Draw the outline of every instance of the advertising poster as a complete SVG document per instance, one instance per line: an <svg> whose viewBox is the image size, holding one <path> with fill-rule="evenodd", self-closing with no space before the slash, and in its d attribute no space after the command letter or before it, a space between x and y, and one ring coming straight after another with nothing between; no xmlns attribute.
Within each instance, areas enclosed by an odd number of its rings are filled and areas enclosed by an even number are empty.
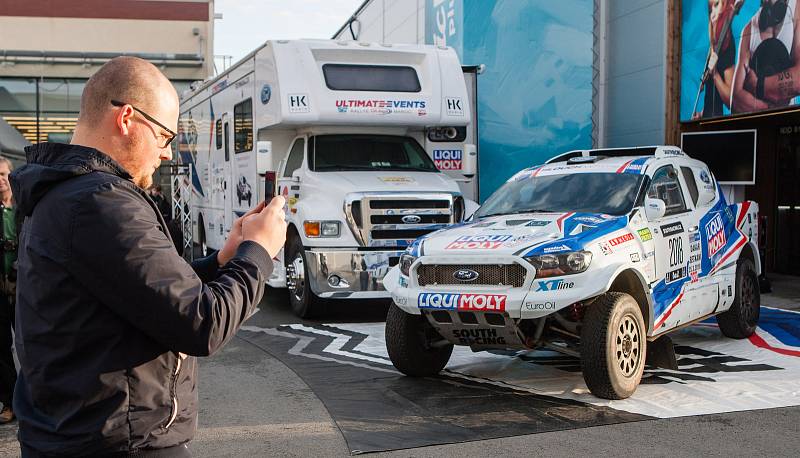
<svg viewBox="0 0 800 458"><path fill-rule="evenodd" d="M685 0L682 4L681 121L714 118L791 107L800 103L800 45L795 43L799 24L798 0Z"/></svg>

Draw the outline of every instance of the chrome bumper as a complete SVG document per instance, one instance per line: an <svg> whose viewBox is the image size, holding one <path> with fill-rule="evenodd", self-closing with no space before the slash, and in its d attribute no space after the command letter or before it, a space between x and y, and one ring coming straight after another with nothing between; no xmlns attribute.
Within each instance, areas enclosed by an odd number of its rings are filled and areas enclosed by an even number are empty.
<svg viewBox="0 0 800 458"><path fill-rule="evenodd" d="M308 280L311 288L315 295L324 298L387 298L391 297L383 285L383 278L390 268L389 264L390 258L399 258L405 251L355 251L323 249L308 249L306 253Z"/></svg>

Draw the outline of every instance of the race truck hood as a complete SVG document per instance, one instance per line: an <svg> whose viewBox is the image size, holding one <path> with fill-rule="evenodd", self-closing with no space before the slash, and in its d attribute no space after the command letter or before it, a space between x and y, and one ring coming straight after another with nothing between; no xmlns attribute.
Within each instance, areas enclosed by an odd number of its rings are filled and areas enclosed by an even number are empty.
<svg viewBox="0 0 800 458"><path fill-rule="evenodd" d="M371 171L348 171L335 173L327 172L316 172L321 177L325 177L326 186L332 186L347 192L420 192L425 191L432 192L459 192L458 185L444 174L435 172Z"/></svg>
<svg viewBox="0 0 800 458"><path fill-rule="evenodd" d="M424 256L447 255L445 256L472 255L479 253L497 255L505 255L509 254L522 256L588 249L589 242L624 228L628 220L627 216L616 217L602 214L569 212L571 213L536 213L495 216L486 218L441 230L418 240L410 249L414 255L419 255L420 245L424 245Z"/></svg>

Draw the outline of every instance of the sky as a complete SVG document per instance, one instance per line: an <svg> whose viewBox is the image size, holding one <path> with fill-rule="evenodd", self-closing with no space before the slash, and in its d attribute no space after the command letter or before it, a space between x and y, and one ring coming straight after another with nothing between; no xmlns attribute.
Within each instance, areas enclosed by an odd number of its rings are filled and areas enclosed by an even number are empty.
<svg viewBox="0 0 800 458"><path fill-rule="evenodd" d="M214 28L214 55L231 55L234 63L269 39L323 38L328 40L339 29L364 0L214 0L215 13L221 13L224 18L215 20ZM220 72L222 60L216 59L216 63Z"/></svg>

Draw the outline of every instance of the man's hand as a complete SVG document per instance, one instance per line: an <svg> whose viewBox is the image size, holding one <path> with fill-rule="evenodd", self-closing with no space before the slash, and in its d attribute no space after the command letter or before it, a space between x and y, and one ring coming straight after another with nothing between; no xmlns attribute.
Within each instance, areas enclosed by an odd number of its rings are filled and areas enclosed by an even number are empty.
<svg viewBox="0 0 800 458"><path fill-rule="evenodd" d="M228 237L222 249L217 254L217 260L219 265L222 266L228 262L234 256L239 245L243 241L242 232L242 222L249 216L260 212L264 209L265 203L261 201L258 205L243 216L235 220Z"/></svg>
<svg viewBox="0 0 800 458"><path fill-rule="evenodd" d="M283 246L285 242L287 226L284 211L285 199L281 196L276 196L272 200L265 208L259 212L251 215L247 215L243 218L241 229L243 240L249 240L258 243L265 248L271 257L274 258Z"/></svg>

